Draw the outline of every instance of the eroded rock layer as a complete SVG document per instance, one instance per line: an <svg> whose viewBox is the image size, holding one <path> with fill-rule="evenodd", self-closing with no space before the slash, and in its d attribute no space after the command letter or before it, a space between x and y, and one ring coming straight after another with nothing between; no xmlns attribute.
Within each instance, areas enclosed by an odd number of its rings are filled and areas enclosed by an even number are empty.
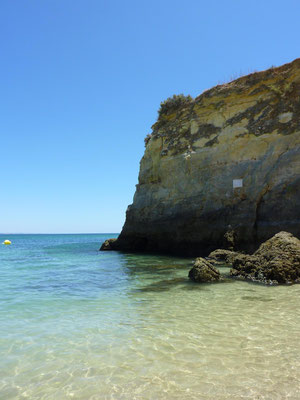
<svg viewBox="0 0 300 400"><path fill-rule="evenodd" d="M234 245L228 247L250 251L279 231L284 230L300 237L300 58L291 63L265 71L251 74L224 85L217 86L205 92L196 98L160 113L158 120L152 127L153 131L140 164L139 182L136 188L133 204L128 207L125 225L113 248L135 251L162 251L206 255L216 248L226 245L226 233L233 232Z"/></svg>

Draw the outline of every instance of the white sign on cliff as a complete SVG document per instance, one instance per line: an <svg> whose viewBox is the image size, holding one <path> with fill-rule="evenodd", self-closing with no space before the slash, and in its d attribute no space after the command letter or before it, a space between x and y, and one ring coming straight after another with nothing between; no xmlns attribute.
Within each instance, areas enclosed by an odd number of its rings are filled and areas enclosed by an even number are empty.
<svg viewBox="0 0 300 400"><path fill-rule="evenodd" d="M243 186L243 179L234 179L233 182L233 189L238 188L244 187Z"/></svg>

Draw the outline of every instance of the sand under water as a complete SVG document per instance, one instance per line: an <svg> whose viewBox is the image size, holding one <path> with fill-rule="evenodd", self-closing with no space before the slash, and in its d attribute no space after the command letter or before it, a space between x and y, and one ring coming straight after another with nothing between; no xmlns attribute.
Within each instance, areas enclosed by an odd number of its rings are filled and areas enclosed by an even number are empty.
<svg viewBox="0 0 300 400"><path fill-rule="evenodd" d="M221 283L200 285L189 281L187 277L192 260L158 255L124 254L116 252L97 252L101 242L113 235L8 235L13 245L0 247L0 354L0 399L79 399L83 400L102 399L171 399L212 399L300 399L300 285L271 287L226 279ZM229 269L221 268L222 273L225 277ZM8 237L1 235L1 243Z"/></svg>

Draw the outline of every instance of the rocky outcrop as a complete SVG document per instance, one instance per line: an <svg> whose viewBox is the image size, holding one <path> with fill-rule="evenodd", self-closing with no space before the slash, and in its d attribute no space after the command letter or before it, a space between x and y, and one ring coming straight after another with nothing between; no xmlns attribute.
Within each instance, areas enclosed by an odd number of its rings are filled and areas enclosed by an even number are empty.
<svg viewBox="0 0 300 400"><path fill-rule="evenodd" d="M223 263L227 263L231 264L235 258L239 255L239 253L225 249L217 249L210 253L208 257L214 264L214 262Z"/></svg>
<svg viewBox="0 0 300 400"><path fill-rule="evenodd" d="M101 251L110 250L114 250L114 243L116 243L117 238L111 238L113 239L108 239L103 242L99 250Z"/></svg>
<svg viewBox="0 0 300 400"><path fill-rule="evenodd" d="M300 237L300 58L289 64L245 76L227 84L216 86L195 98L176 96L162 104L158 120L152 127L153 131L147 138L145 152L140 165L139 180L133 202L128 208L124 227L114 247L120 249L134 251L161 251L205 256L215 249L224 246L228 249L254 251L260 244L281 230L286 230Z"/></svg>
<svg viewBox="0 0 300 400"><path fill-rule="evenodd" d="M295 237L291 234L286 232L280 232L270 239L263 243L253 255L238 254L233 260L230 276L260 282L267 284L300 283L300 240Z"/></svg>
<svg viewBox="0 0 300 400"><path fill-rule="evenodd" d="M203 258L197 258L192 268L189 272L189 278L195 282L202 283L215 282L219 280L220 278L220 273L217 268L207 260Z"/></svg>

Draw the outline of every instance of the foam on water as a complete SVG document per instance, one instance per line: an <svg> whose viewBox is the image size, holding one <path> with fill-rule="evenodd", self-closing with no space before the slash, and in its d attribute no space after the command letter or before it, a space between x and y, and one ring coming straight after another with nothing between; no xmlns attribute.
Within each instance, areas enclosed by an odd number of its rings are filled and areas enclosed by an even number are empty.
<svg viewBox="0 0 300 400"><path fill-rule="evenodd" d="M218 284L198 285L188 281L187 274L192 260L161 256L123 254L115 252L98 252L99 244L110 235L10 235L13 245L0 248L1 281L0 286L0 325L1 329L0 348L0 399L9 399L155 399L300 399L300 345L299 340L300 306L300 285L276 287L268 287L230 280ZM0 235L0 242L6 239ZM226 275L226 268L221 271Z"/></svg>

